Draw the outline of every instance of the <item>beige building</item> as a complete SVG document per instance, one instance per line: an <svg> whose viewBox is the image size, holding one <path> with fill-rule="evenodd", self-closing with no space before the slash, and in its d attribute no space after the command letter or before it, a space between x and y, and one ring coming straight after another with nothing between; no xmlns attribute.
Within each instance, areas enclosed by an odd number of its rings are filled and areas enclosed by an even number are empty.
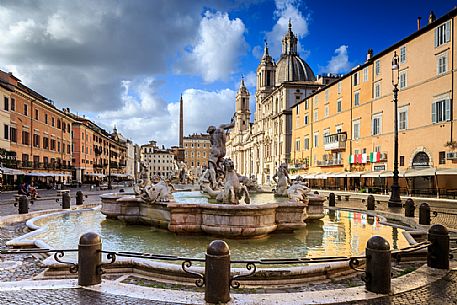
<svg viewBox="0 0 457 305"><path fill-rule="evenodd" d="M153 179L153 176L159 176L164 179L171 179L175 173L176 169L175 157L171 150L167 149L158 147L156 141L150 141L149 144L141 145L141 163L142 169L149 179Z"/></svg>
<svg viewBox="0 0 457 305"><path fill-rule="evenodd" d="M265 45L264 53L256 72L257 80L255 96L256 110L253 124L250 123L250 110L249 105L250 95L242 80L236 99L236 111L234 115L235 126L228 136L227 145L227 156L234 160L237 172L243 175L250 176L255 175L259 183L269 183L277 168L281 163L288 162L291 156L292 122L292 116L291 107L299 101L313 93L325 84L339 78L332 75L316 78L313 72L306 62L298 56L297 47L298 40L292 31L292 27L289 22L289 28L282 41L282 54L277 64L269 54L268 46Z"/></svg>
<svg viewBox="0 0 457 305"><path fill-rule="evenodd" d="M14 88L8 81L4 80L0 77L0 98L3 103L2 107L0 109L0 149L3 149L5 153L3 154L0 153L0 160L6 158L6 153L10 151L9 130L10 121L10 117L9 106L11 102L11 94L14 90Z"/></svg>
<svg viewBox="0 0 457 305"><path fill-rule="evenodd" d="M398 90L399 169L401 177L411 178L405 186L411 189L429 189L438 188L438 184L447 183L442 168L457 168L456 133L453 98L456 86L454 58L457 54L454 48L457 8L437 20L432 15L427 25L374 56L369 49L366 62L354 68L340 79L318 90L300 101L292 107L292 151L290 161L294 170L312 177L311 173L328 173L320 175L327 178L352 177L362 180L366 178L387 178L392 176L394 150L394 113L392 71L392 62L394 54L398 55L399 64L398 81ZM351 187L347 183L361 184L358 180L344 180L345 187ZM335 182L337 186L344 182Z"/></svg>
<svg viewBox="0 0 457 305"><path fill-rule="evenodd" d="M194 176L198 177L201 175L203 168L208 166L208 161L211 150L211 146L210 137L208 134L193 134L183 138L184 156L184 161L189 169L193 172Z"/></svg>

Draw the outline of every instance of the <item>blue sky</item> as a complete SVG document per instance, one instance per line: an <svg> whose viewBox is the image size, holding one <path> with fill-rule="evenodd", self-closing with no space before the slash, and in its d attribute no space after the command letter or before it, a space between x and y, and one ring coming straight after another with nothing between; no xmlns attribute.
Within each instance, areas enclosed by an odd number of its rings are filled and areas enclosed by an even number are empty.
<svg viewBox="0 0 457 305"><path fill-rule="evenodd" d="M300 54L316 73L346 73L354 66L365 61L367 49L372 48L375 54L416 31L418 15L422 17L422 25L426 24L430 9L439 17L453 8L457 1L442 0L428 1L359 1L233 0L229 1L207 0L161 0L151 1L143 0L121 1L102 0L90 1L39 0L32 2L8 0L0 0L0 36L2 40L0 51L0 69L14 73L28 86L53 100L59 108L70 107L73 112L86 115L108 131L116 124L119 131L136 143L143 144L153 139L167 146L176 145L178 140L178 102L182 93L185 104L185 134L205 132L208 125L215 125L229 121L234 111L234 99L241 75L245 76L252 98L254 94L253 79L266 38L272 54L278 60L280 40L287 28L287 21L291 18L293 30L299 37Z"/></svg>

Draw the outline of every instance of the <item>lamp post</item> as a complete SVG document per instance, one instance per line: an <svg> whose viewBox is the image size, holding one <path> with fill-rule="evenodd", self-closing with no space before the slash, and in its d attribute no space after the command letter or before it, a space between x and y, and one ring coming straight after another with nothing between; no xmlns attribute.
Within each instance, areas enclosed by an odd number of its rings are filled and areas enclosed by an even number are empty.
<svg viewBox="0 0 457 305"><path fill-rule="evenodd" d="M108 165L108 189L110 190L112 189L111 172L111 143L109 143L109 148Z"/></svg>
<svg viewBox="0 0 457 305"><path fill-rule="evenodd" d="M398 100L398 96L399 72L399 57L395 51L392 61L392 84L394 88L393 91L394 113L394 162L393 179L393 183L391 187L391 194L390 198L388 202L388 207L402 207L399 191L399 184L398 157L399 159L398 152L398 108L397 104Z"/></svg>

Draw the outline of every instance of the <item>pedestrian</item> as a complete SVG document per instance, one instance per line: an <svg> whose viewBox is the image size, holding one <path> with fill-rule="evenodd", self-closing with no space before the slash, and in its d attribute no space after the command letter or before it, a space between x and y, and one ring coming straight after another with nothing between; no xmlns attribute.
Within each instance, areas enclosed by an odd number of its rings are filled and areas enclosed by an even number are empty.
<svg viewBox="0 0 457 305"><path fill-rule="evenodd" d="M25 181L21 183L18 190L18 194L21 195L26 195L27 197L27 185Z"/></svg>

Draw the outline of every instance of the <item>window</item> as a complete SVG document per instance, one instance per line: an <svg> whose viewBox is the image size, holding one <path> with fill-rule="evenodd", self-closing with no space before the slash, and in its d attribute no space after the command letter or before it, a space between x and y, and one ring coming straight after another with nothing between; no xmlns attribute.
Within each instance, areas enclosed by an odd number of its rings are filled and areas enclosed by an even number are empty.
<svg viewBox="0 0 457 305"><path fill-rule="evenodd" d="M357 120L353 121L353 139L356 140L360 138L360 120Z"/></svg>
<svg viewBox="0 0 457 305"><path fill-rule="evenodd" d="M403 107L398 110L398 125L399 123L398 129L401 130L406 130L408 127L408 107Z"/></svg>
<svg viewBox="0 0 457 305"><path fill-rule="evenodd" d="M48 124L48 114L45 114L45 124Z"/></svg>
<svg viewBox="0 0 457 305"><path fill-rule="evenodd" d="M34 134L33 137L33 146L35 147L39 147L40 145L40 136L38 134Z"/></svg>
<svg viewBox="0 0 457 305"><path fill-rule="evenodd" d="M309 119L309 117L307 113L304 117L304 125L308 125Z"/></svg>
<svg viewBox="0 0 457 305"><path fill-rule="evenodd" d="M363 82L367 82L368 80L368 67L365 67L363 70Z"/></svg>
<svg viewBox="0 0 457 305"><path fill-rule="evenodd" d="M432 123L437 123L451 120L451 102L449 98L445 99L442 99L432 103Z"/></svg>
<svg viewBox="0 0 457 305"><path fill-rule="evenodd" d="M9 139L9 125L5 124L4 125L4 139L7 140Z"/></svg>
<svg viewBox="0 0 457 305"><path fill-rule="evenodd" d="M296 109L296 113L298 116L299 112L299 106L301 105L297 105Z"/></svg>
<svg viewBox="0 0 457 305"><path fill-rule="evenodd" d="M11 102L10 109L11 111L15 111L15 107L16 109L15 104L15 99L13 98L11 98Z"/></svg>
<svg viewBox="0 0 457 305"><path fill-rule="evenodd" d="M440 25L435 28L435 47L437 47L441 45L450 41L450 35L451 37L450 28L450 21L448 21Z"/></svg>
<svg viewBox="0 0 457 305"><path fill-rule="evenodd" d="M60 129L61 129L61 123L60 119L57 119L57 128ZM86 138L87 140L87 137Z"/></svg>
<svg viewBox="0 0 457 305"><path fill-rule="evenodd" d="M403 64L406 62L406 46L404 46L400 48L400 63Z"/></svg>
<svg viewBox="0 0 457 305"><path fill-rule="evenodd" d="M314 106L317 106L319 102L318 96L317 94L314 98Z"/></svg>
<svg viewBox="0 0 457 305"><path fill-rule="evenodd" d="M29 132L25 131L22 131L22 144L27 145L29 145Z"/></svg>
<svg viewBox="0 0 457 305"><path fill-rule="evenodd" d="M372 135L377 135L381 134L382 122L382 114L375 114L377 115L373 115L372 120Z"/></svg>
<svg viewBox="0 0 457 305"><path fill-rule="evenodd" d="M358 91L354 93L354 106L359 106L360 104L360 97L359 99L360 93Z"/></svg>
<svg viewBox="0 0 457 305"><path fill-rule="evenodd" d="M375 63L375 75L378 76L380 75L380 60L376 60Z"/></svg>
<svg viewBox="0 0 457 305"><path fill-rule="evenodd" d="M379 98L381 95L381 86L380 82L376 82L378 83L375 83L374 88L374 96L375 98Z"/></svg>
<svg viewBox="0 0 457 305"><path fill-rule="evenodd" d="M318 147L318 144L319 132L315 132L314 135L314 147Z"/></svg>
<svg viewBox="0 0 457 305"><path fill-rule="evenodd" d="M56 146L56 141L55 139L51 139L50 144L50 150L54 150L55 152Z"/></svg>
<svg viewBox="0 0 457 305"><path fill-rule="evenodd" d="M39 120L39 114L38 109L35 109L35 120Z"/></svg>
<svg viewBox="0 0 457 305"><path fill-rule="evenodd" d="M439 164L445 164L446 162L446 155L445 151L440 151L439 154Z"/></svg>
<svg viewBox="0 0 457 305"><path fill-rule="evenodd" d="M304 150L309 150L309 139L310 138L306 137L304 139Z"/></svg>
<svg viewBox="0 0 457 305"><path fill-rule="evenodd" d="M400 164L400 166L404 166L404 156L400 156L399 162Z"/></svg>
<svg viewBox="0 0 457 305"><path fill-rule="evenodd" d="M4 97L4 109L5 111L9 111L9 99L8 97Z"/></svg>
<svg viewBox="0 0 457 305"><path fill-rule="evenodd" d="M49 147L49 141L48 137L43 137L43 147L44 149L48 149Z"/></svg>
<svg viewBox="0 0 457 305"><path fill-rule="evenodd" d="M353 74L353 85L355 86L359 85L359 72L357 72Z"/></svg>
<svg viewBox="0 0 457 305"><path fill-rule="evenodd" d="M24 103L24 115L26 115L27 117L28 113L28 105Z"/></svg>
<svg viewBox="0 0 457 305"><path fill-rule="evenodd" d="M325 101L328 102L329 98L329 90L327 90L329 89L325 90Z"/></svg>
<svg viewBox="0 0 457 305"><path fill-rule="evenodd" d="M297 138L295 144L295 149L296 151L300 151L300 140L301 139Z"/></svg>
<svg viewBox="0 0 457 305"><path fill-rule="evenodd" d="M401 71L399 74L399 88L402 89L406 87L407 87L407 71Z"/></svg>
<svg viewBox="0 0 457 305"><path fill-rule="evenodd" d="M381 146L377 145L379 146L375 146L374 148L374 152L381 152Z"/></svg>
<svg viewBox="0 0 457 305"><path fill-rule="evenodd" d="M308 110L309 107L308 100L305 100L304 104L305 110Z"/></svg>
<svg viewBox="0 0 457 305"><path fill-rule="evenodd" d="M318 121L318 109L315 109L314 112L313 116L314 120L314 122Z"/></svg>
<svg viewBox="0 0 457 305"><path fill-rule="evenodd" d="M337 102L337 111L338 113L342 111L342 99L338 99Z"/></svg>
<svg viewBox="0 0 457 305"><path fill-rule="evenodd" d="M446 53L440 54L437 58L437 74L439 75L445 73L447 70L447 61L448 63L447 57L447 53L445 52Z"/></svg>
<svg viewBox="0 0 457 305"><path fill-rule="evenodd" d="M51 117L51 124L54 128L55 122L55 121L54 117Z"/></svg>
<svg viewBox="0 0 457 305"><path fill-rule="evenodd" d="M17 132L16 128L11 127L10 130L10 138L11 142L12 142L16 143L17 141Z"/></svg>
<svg viewBox="0 0 457 305"><path fill-rule="evenodd" d="M339 83L338 81L337 88L337 93L340 94L341 94L342 90L342 85L341 80Z"/></svg>
<svg viewBox="0 0 457 305"><path fill-rule="evenodd" d="M327 103L325 106L324 113L324 117L328 117L329 115L329 106Z"/></svg>

